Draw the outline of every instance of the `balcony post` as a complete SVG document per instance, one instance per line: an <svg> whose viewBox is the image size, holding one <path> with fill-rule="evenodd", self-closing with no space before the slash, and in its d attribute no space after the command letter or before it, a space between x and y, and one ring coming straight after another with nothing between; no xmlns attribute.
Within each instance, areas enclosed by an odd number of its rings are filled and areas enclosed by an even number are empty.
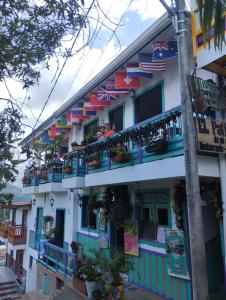
<svg viewBox="0 0 226 300"><path fill-rule="evenodd" d="M67 264L66 266L67 262L67 258L66 260L67 256L65 252L64 253L64 276L66 279L67 271Z"/></svg>

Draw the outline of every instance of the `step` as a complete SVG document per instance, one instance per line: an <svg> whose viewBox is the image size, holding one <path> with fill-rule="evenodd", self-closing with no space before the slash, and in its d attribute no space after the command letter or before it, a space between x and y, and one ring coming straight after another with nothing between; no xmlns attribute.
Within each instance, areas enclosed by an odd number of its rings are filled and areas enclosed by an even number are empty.
<svg viewBox="0 0 226 300"><path fill-rule="evenodd" d="M2 291L6 289L15 288L18 286L14 283L12 283L10 284L1 285L0 288L0 294L1 292Z"/></svg>
<svg viewBox="0 0 226 300"><path fill-rule="evenodd" d="M3 282L0 282L0 287L8 284L15 284L15 281L7 281Z"/></svg>
<svg viewBox="0 0 226 300"><path fill-rule="evenodd" d="M18 294L14 294L16 295L9 295L1 297L0 296L0 300L13 300L22 299L22 296Z"/></svg>
<svg viewBox="0 0 226 300"><path fill-rule="evenodd" d="M8 289L1 291L0 292L0 300L1 298L1 297L7 295L14 294L18 292L16 288L11 288L13 289Z"/></svg>

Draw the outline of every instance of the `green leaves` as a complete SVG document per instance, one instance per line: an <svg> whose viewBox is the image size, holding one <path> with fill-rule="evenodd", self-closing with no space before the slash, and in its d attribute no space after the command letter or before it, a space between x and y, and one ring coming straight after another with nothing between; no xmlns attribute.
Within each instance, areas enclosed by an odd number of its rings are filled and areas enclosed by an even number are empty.
<svg viewBox="0 0 226 300"><path fill-rule="evenodd" d="M215 48L221 49L223 44L225 44L225 21L226 1L224 0L196 0L200 17L200 22L204 37L204 39L208 44L210 41L210 32L213 19L214 21L215 19L214 41Z"/></svg>
<svg viewBox="0 0 226 300"><path fill-rule="evenodd" d="M7 78L16 78L23 84L24 88L31 86L39 80L40 76L40 71L48 66L49 59L60 51L63 56L67 55L64 50L62 42L62 38L69 35L74 36L83 28L86 26L87 18L85 18L85 11L83 10L84 0L72 0L68 1L56 0L47 0L42 2L26 0L27 1L15 0L0 0L0 51L1 55L0 66L0 81Z"/></svg>

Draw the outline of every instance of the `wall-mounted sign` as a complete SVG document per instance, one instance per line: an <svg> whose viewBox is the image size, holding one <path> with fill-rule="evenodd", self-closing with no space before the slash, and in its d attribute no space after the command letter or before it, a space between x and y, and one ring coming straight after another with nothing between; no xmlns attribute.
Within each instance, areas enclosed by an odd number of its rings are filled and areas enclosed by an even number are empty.
<svg viewBox="0 0 226 300"><path fill-rule="evenodd" d="M166 248L167 261L168 269L168 275L176 277L186 279L190 279L189 273L188 272L184 240L184 235L183 231L179 230L165 230Z"/></svg>
<svg viewBox="0 0 226 300"><path fill-rule="evenodd" d="M224 153L226 153L226 123L214 120L199 118L195 118L196 127L197 131L197 136L198 150L202 152Z"/></svg>
<svg viewBox="0 0 226 300"><path fill-rule="evenodd" d="M195 109L196 111L201 112L205 111L209 108L211 108L215 110L226 110L226 100L224 96L223 98L223 93L220 93L220 91L218 87L217 89L216 83L211 80L204 80L200 78L189 76L189 82L193 99L194 99Z"/></svg>
<svg viewBox="0 0 226 300"><path fill-rule="evenodd" d="M138 225L137 223L135 224L129 224L125 226L124 231L124 252L131 255L138 256L139 256L138 241Z"/></svg>

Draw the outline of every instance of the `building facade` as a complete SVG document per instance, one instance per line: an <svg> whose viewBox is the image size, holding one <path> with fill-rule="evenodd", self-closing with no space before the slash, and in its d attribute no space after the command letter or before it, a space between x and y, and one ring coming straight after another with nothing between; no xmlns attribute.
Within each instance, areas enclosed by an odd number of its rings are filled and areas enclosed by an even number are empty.
<svg viewBox="0 0 226 300"><path fill-rule="evenodd" d="M169 41L175 45L176 39L174 29L169 18L165 15L158 20L99 74L70 99L35 131L35 139L30 135L22 141L22 145L30 145L45 157L45 164L35 160L27 168L24 175L24 193L32 193L32 202L27 234L28 242L25 250L27 258L25 262L27 292L38 289L45 295L53 294L55 289L73 282L74 272L78 255L73 253L73 241L79 246L79 251L88 256L93 256L92 249L99 249L109 257L114 249L127 252L135 268L128 275L128 282L141 287L165 299L184 300L192 300L189 243L188 219L186 205L184 151L183 142L183 133L177 50L173 53L164 48ZM217 291L224 282L224 244L220 189L220 172L217 155L199 151L198 156L198 170L200 179L209 287L210 294ZM151 60L147 55L157 52L164 53L165 60ZM212 120L217 115L207 111L202 113L203 119ZM200 70L197 74L204 79L209 79L211 75L208 71ZM60 146L54 154L52 145L56 145L60 135ZM194 67L191 46L191 74ZM157 45L160 40L166 43ZM54 234L47 236L46 232ZM201 116L194 112L194 116Z"/></svg>

